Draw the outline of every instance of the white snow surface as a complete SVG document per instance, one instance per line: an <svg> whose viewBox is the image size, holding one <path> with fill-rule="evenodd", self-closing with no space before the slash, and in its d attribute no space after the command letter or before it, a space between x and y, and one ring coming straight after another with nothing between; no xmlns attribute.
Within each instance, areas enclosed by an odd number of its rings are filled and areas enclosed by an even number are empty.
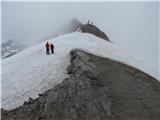
<svg viewBox="0 0 160 120"><path fill-rule="evenodd" d="M2 94L1 98L2 102L1 107L7 109L12 109L22 105L25 100L28 100L29 97L35 98L38 97L38 94L42 93L52 88L63 80L68 76L66 73L66 69L70 62L70 57L69 52L73 49L77 48L99 56L101 56L121 62L131 66L135 67L159 80L160 76L158 72L153 66L137 60L120 49L115 45L105 40L99 38L93 35L85 33L75 32L52 39L48 40L55 45L55 54L51 55L45 55L45 42L39 44L35 46L29 48L11 57L2 60Z"/></svg>

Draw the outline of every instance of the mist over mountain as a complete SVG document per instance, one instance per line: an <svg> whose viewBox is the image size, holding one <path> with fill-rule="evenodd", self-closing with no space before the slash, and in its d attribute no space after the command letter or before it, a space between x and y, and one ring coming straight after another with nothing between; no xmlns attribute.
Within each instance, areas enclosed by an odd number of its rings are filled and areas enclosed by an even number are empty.
<svg viewBox="0 0 160 120"><path fill-rule="evenodd" d="M77 28L83 27L81 26L85 23L81 23L77 18L72 19L67 25L66 25L60 28L59 33L60 34L64 34L74 32L78 29Z"/></svg>
<svg viewBox="0 0 160 120"><path fill-rule="evenodd" d="M54 38L60 35L64 35L65 34L74 32L84 24L80 22L77 18L74 18L72 19L67 23L65 25L61 26L52 34L44 38L42 41L45 41L51 38Z"/></svg>

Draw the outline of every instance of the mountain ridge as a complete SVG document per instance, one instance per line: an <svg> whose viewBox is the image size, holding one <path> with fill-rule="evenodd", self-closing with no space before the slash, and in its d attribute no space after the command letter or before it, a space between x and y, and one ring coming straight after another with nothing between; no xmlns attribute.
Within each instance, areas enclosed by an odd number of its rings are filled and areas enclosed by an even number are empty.
<svg viewBox="0 0 160 120"><path fill-rule="evenodd" d="M24 105L12 110L6 110L2 109L2 116L3 120L39 120L64 120L68 119L73 120L133 120L143 120L141 119L150 120L160 120L160 110L158 106L160 105L159 101L160 97L160 85L159 81L139 70L113 60L96 56L94 55L78 49L75 49L70 52L70 64L67 68L67 72L69 75L69 77L65 78L62 82L51 89L39 95L40 97L33 99L30 98L30 101L25 101Z"/></svg>
<svg viewBox="0 0 160 120"><path fill-rule="evenodd" d="M51 88L59 83L68 76L65 70L69 64L69 53L72 49L76 48L81 49L89 53L107 58L118 61L125 64L132 66L151 75L155 77L155 72L148 68L148 66L129 56L122 51L113 44L109 42L90 34L77 32L65 35L49 40L49 42L54 43L55 47L55 54L49 56L45 55L45 42L41 43L37 45L27 49L9 58L2 60L2 65L3 69L2 74L3 77L2 82L2 91L3 89L2 98L2 108L11 109L22 105L25 100L29 97L36 98L40 94Z"/></svg>

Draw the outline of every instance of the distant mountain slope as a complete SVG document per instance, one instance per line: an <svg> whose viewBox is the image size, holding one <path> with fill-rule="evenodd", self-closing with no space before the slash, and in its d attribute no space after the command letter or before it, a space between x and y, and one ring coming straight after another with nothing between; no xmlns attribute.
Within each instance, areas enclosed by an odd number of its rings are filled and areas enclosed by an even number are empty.
<svg viewBox="0 0 160 120"><path fill-rule="evenodd" d="M19 43L14 40L9 40L7 41L3 43L2 42L1 49L1 55L2 59L5 58L9 57L19 52L24 49L24 45L23 45Z"/></svg>
<svg viewBox="0 0 160 120"><path fill-rule="evenodd" d="M67 68L68 73L69 77L62 81L62 82L46 92L42 94L35 100L31 99L22 106L13 110L8 111L6 110L2 110L2 119L5 120L159 120L160 118L160 82L148 75L134 68L113 60L106 58L96 56L85 52L80 50L75 49L70 52L71 58L71 64Z"/></svg>
<svg viewBox="0 0 160 120"><path fill-rule="evenodd" d="M109 42L90 34L76 32L78 33L73 33L65 35L49 40L49 42L54 43L55 47L55 55L45 55L45 42L41 43L37 45L27 49L11 57L2 60L2 69L3 67L2 74L2 108L11 109L23 104L24 101L28 99L28 97L37 98L39 93L42 93L51 88L59 83L68 76L66 73L66 69L70 62L69 52L75 48L83 49L83 50L96 55L101 56L108 58L133 66L158 79L159 76L158 73L144 63L139 61L128 55L121 50L115 45Z"/></svg>

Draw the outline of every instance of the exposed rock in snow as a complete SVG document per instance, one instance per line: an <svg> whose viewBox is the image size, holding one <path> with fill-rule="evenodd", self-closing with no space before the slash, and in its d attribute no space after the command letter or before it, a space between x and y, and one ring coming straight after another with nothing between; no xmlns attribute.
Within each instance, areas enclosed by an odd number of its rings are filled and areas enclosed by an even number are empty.
<svg viewBox="0 0 160 120"><path fill-rule="evenodd" d="M72 49L77 48L81 49L90 53L92 53L98 56L103 56L103 57L112 59L136 68L158 79L159 75L155 69L150 67L149 64L145 64L144 62L141 62L130 56L124 52L115 45L109 42L99 38L91 34L77 32L66 35L60 36L55 38L48 41L53 43L55 47L55 54L49 56L45 54L45 42L41 43L37 45L27 49L11 57L2 60L2 92L2 108L11 109L19 106L30 97L34 99L38 97L38 95L52 88L59 83L68 76L66 73L66 69L69 64L69 53ZM83 70L89 69L85 66L81 66ZM89 58L84 55L81 55L87 60ZM91 63L90 63L93 68L95 66ZM94 77L93 73L90 77Z"/></svg>
<svg viewBox="0 0 160 120"><path fill-rule="evenodd" d="M46 92L40 95L37 99L29 101L22 106L12 110L2 110L2 119L5 120L159 120L160 118L160 101L160 85L159 81L148 75L134 68L113 60L96 56L76 49L70 52L71 58L71 64L67 68L69 75L69 77L62 81L62 82Z"/></svg>

